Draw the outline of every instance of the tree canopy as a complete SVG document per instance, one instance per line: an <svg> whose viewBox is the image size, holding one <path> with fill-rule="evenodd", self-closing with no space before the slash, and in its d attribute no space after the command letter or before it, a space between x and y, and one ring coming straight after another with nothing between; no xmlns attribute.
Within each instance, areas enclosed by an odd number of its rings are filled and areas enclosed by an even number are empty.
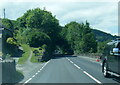
<svg viewBox="0 0 120 85"><path fill-rule="evenodd" d="M20 17L16 20L3 19L2 21L4 26L5 27L10 29L14 31L13 32L14 36L8 39L7 38L7 42L12 43L12 45L15 38L17 44L27 44L31 46L32 47L40 47L45 46L46 52L44 53L48 55L47 56L49 56L53 54L55 50L59 50L64 54L76 54L85 53L89 53L102 52L100 51L104 49L104 43L100 42L98 42L99 41L103 41L107 40L108 37L103 38L103 36L99 36L100 34L102 35L102 33L100 31L94 30L90 27L90 23L87 21L84 23L80 23L73 21L68 23L64 26L60 26L59 24L59 20L57 20L55 16L53 16L51 12L44 10L39 9L41 8L34 8L36 9L31 9L26 12ZM104 35L106 34L104 33L103 33ZM109 37L111 37L110 34ZM96 40L98 39L98 41L97 41ZM50 57L46 57L48 58Z"/></svg>
<svg viewBox="0 0 120 85"><path fill-rule="evenodd" d="M70 45L72 49L73 51L74 49L74 53L81 53L92 52L96 52L97 50L96 46L97 48L97 43L95 39L94 35L91 31L91 28L89 27L89 23L86 21L85 25L84 23L79 24L81 23L73 22L71 22L64 26L66 27L63 29L64 34L63 32L63 36L65 36L65 38L68 42Z"/></svg>

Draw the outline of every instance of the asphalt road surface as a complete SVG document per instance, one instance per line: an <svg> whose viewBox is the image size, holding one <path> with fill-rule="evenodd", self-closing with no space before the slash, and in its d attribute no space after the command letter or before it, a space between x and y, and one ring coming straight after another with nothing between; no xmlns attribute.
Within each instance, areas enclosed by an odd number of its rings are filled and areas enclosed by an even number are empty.
<svg viewBox="0 0 120 85"><path fill-rule="evenodd" d="M87 59L80 57L71 57L67 56L69 57L59 57L52 59L43 65L43 67L39 69L36 69L35 73L32 73L34 74L23 83L100 83L98 84L105 83L119 83L111 78L104 78L104 77L101 71L101 64L93 61L89 59Z"/></svg>

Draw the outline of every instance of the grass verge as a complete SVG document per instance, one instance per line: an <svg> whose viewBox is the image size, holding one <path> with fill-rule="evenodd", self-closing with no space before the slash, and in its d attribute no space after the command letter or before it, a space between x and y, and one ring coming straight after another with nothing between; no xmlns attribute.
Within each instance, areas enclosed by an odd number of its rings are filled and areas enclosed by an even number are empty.
<svg viewBox="0 0 120 85"><path fill-rule="evenodd" d="M20 46L23 48L24 54L23 52L22 57L19 58L18 63L19 64L24 64L29 57L30 56L31 48L28 46L30 45L24 44Z"/></svg>

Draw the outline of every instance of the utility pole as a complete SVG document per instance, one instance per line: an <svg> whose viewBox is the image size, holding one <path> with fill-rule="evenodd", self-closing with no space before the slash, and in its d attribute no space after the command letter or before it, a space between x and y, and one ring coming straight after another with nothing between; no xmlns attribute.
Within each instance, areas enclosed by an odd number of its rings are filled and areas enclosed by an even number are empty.
<svg viewBox="0 0 120 85"><path fill-rule="evenodd" d="M43 7L43 10L46 10L46 7Z"/></svg>
<svg viewBox="0 0 120 85"><path fill-rule="evenodd" d="M2 18L0 14L0 30L2 27Z"/></svg>
<svg viewBox="0 0 120 85"><path fill-rule="evenodd" d="M4 11L4 20L5 18L5 7L3 11Z"/></svg>

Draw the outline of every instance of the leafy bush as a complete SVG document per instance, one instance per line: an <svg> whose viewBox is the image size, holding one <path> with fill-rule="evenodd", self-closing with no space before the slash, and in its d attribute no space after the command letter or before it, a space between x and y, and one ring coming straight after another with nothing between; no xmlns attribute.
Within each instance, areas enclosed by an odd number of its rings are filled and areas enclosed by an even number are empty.
<svg viewBox="0 0 120 85"><path fill-rule="evenodd" d="M17 43L12 37L8 37L10 38L7 38L6 42L13 45L17 45Z"/></svg>
<svg viewBox="0 0 120 85"><path fill-rule="evenodd" d="M42 32L40 32L36 30L31 30L33 31L29 33L28 36L28 42L31 47L40 47L45 44L47 45L51 44L51 38L46 34Z"/></svg>

